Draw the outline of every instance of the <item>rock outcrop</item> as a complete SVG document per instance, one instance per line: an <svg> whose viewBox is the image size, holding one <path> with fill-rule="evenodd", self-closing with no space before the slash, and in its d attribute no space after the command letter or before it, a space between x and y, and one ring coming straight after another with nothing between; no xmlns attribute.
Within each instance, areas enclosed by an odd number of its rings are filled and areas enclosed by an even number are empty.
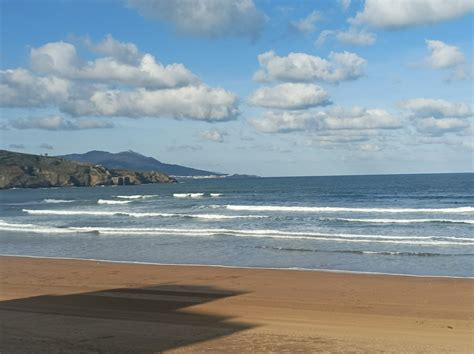
<svg viewBox="0 0 474 354"><path fill-rule="evenodd" d="M175 179L160 172L141 172L125 170L118 170L108 169L103 166L80 162L66 160L61 158L34 155L0 150L0 189L11 188L65 187L72 186L130 185L156 183L166 183L175 182Z"/></svg>

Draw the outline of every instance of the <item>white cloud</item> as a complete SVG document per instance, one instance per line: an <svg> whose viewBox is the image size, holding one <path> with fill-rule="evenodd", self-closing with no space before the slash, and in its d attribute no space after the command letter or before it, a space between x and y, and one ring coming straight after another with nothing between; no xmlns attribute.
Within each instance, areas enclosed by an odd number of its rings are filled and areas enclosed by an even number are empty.
<svg viewBox="0 0 474 354"><path fill-rule="evenodd" d="M325 111L313 112L309 111L303 112L272 112L274 111L265 112L262 117L252 120L251 123L257 130L267 133L286 133L298 131L314 132L332 130L362 130L385 129L398 129L402 127L402 123L400 119L391 115L390 113L382 109L368 109L361 107L354 107L347 109L340 107L335 107Z"/></svg>
<svg viewBox="0 0 474 354"><path fill-rule="evenodd" d="M23 144L10 144L9 147L15 149L25 149L25 145Z"/></svg>
<svg viewBox="0 0 474 354"><path fill-rule="evenodd" d="M310 128L315 122L314 116L306 112L287 112L285 111L281 112L267 111L259 118L251 120L250 122L258 131L266 133L288 133L298 131L304 131Z"/></svg>
<svg viewBox="0 0 474 354"><path fill-rule="evenodd" d="M376 41L377 36L373 33L369 32L364 29L360 29L356 27L352 26L350 28L344 31L326 30L322 31L315 42L316 46L320 46L324 44L328 38L333 37L342 43L360 46L368 46L373 45Z"/></svg>
<svg viewBox="0 0 474 354"><path fill-rule="evenodd" d="M102 82L113 82L133 86L151 88L166 88L177 87L199 83L199 79L182 64L174 64L164 65L156 61L155 57L149 53L136 57L136 63L129 64L122 61L127 50L122 48L131 47L130 43L120 43L109 36L99 46L102 53L113 54L121 59L112 56L99 58L92 61L86 61L78 57L75 46L65 42L51 42L40 47L31 49L30 57L32 69L43 74L58 76L65 79L98 81ZM128 49L128 54L134 51Z"/></svg>
<svg viewBox="0 0 474 354"><path fill-rule="evenodd" d="M128 0L129 7L135 8L142 15L146 17L173 23L178 31L184 33L198 36L217 37L229 35L247 36L255 39L259 35L266 20L266 16L260 11L256 7L253 0L175 0L171 1L167 0Z"/></svg>
<svg viewBox="0 0 474 354"><path fill-rule="evenodd" d="M356 54L345 51L340 53L335 52L331 52L327 60L320 57L311 55L304 53L291 53L284 57L277 56L274 51L269 51L258 56L261 69L254 74L254 80L261 81L269 81L274 80L292 82L324 81L334 83L343 81L356 79L364 75L364 71L367 61Z"/></svg>
<svg viewBox="0 0 474 354"><path fill-rule="evenodd" d="M86 120L82 119L72 120L67 120L60 116L55 115L53 116L40 117L20 118L9 121L9 125L14 128L22 130L31 129L37 129L54 131L65 130L99 129L109 128L113 128L114 124L110 122L95 120Z"/></svg>
<svg viewBox="0 0 474 354"><path fill-rule="evenodd" d="M345 11L350 7L351 1L352 0L338 0L339 4L344 11Z"/></svg>
<svg viewBox="0 0 474 354"><path fill-rule="evenodd" d="M304 109L317 106L322 106L330 104L328 93L321 87L313 84L291 83L285 83L270 87L263 87L256 90L249 98L249 103L253 105L269 108L284 109Z"/></svg>
<svg viewBox="0 0 474 354"><path fill-rule="evenodd" d="M468 128L471 124L466 120L455 118L436 118L431 117L427 118L423 118L415 121L415 125L418 131L422 133L434 136L439 136L448 133L454 133L461 132Z"/></svg>
<svg viewBox="0 0 474 354"><path fill-rule="evenodd" d="M464 118L473 116L473 112L471 108L468 104L461 102L451 102L440 99L416 98L400 102L399 105L402 108L410 111L411 116L422 118L432 117L437 118L445 118L449 117L454 118Z"/></svg>
<svg viewBox="0 0 474 354"><path fill-rule="evenodd" d="M467 70L465 57L458 47L450 45L438 40L425 40L426 44L431 53L424 61L433 69L450 69L451 71L450 79L455 80L461 80L468 79L469 75Z"/></svg>
<svg viewBox="0 0 474 354"><path fill-rule="evenodd" d="M463 64L465 60L464 56L458 47L447 44L441 41L435 40L425 40L426 44L431 53L427 60L431 67L437 69L444 69L449 68Z"/></svg>
<svg viewBox="0 0 474 354"><path fill-rule="evenodd" d="M397 29L436 23L453 19L467 14L474 9L474 0L389 0L366 0L363 10L357 13L355 17L351 22L356 23L366 23L380 28L389 29Z"/></svg>
<svg viewBox="0 0 474 354"><path fill-rule="evenodd" d="M351 27L345 31L338 31L336 34L336 39L343 43L362 46L366 46L373 45L376 40L376 35L363 29L358 29L355 27Z"/></svg>
<svg viewBox="0 0 474 354"><path fill-rule="evenodd" d="M152 90L139 89L132 91L106 90L93 92L89 98L78 100L71 100L64 104L61 110L74 116L116 116L136 118L145 117L161 118L166 117L178 119L190 119L206 121L228 121L236 118L238 114L237 97L233 94L221 88L215 89L202 85L200 86L188 86L175 89Z"/></svg>
<svg viewBox="0 0 474 354"><path fill-rule="evenodd" d="M191 119L207 121L224 121L237 118L239 113L237 96L221 88L208 87L181 64L162 65L150 54L142 54L133 43L122 43L108 35L104 40L96 44L88 40L84 40L88 49L106 56L87 61L79 57L75 46L65 42L52 42L31 50L30 57L32 71L23 68L0 71L0 107L52 107L76 117L89 116L118 116L135 118L144 117L169 117L177 119ZM56 117L57 129L87 129L85 121L58 121ZM91 129L100 127L92 123Z"/></svg>
<svg viewBox="0 0 474 354"><path fill-rule="evenodd" d="M225 132L220 131L216 129L212 129L212 130L202 132L200 135L200 137L204 140L221 143L224 142L224 136L228 134Z"/></svg>
<svg viewBox="0 0 474 354"><path fill-rule="evenodd" d="M326 114L323 125L324 129L355 129L353 130L362 129L397 129L402 127L401 120L397 117L395 117L385 110L381 109L368 109L358 106L347 109L340 107L335 107L329 110Z"/></svg>
<svg viewBox="0 0 474 354"><path fill-rule="evenodd" d="M131 64L137 64L142 56L137 47L134 43L126 42L121 42L115 39L109 34L105 37L103 41L95 44L87 38L85 41L87 47L94 52L109 57L111 57L121 62Z"/></svg>
<svg viewBox="0 0 474 354"><path fill-rule="evenodd" d="M433 136L439 136L448 133L452 133L461 134L467 130L471 125L468 118L472 118L474 114L471 108L468 104L461 102L450 102L445 100L437 99L417 98L398 103L399 107L408 111L408 116L411 120L418 131L423 134Z"/></svg>
<svg viewBox="0 0 474 354"><path fill-rule="evenodd" d="M42 107L54 105L60 102L67 100L71 86L71 83L67 80L61 79L54 76L46 77L37 77L27 70L21 68L13 70L0 70L0 106L5 107Z"/></svg>
<svg viewBox="0 0 474 354"><path fill-rule="evenodd" d="M290 23L292 28L302 33L307 34L314 32L316 28L316 22L320 20L321 17L318 11L313 11L306 17Z"/></svg>

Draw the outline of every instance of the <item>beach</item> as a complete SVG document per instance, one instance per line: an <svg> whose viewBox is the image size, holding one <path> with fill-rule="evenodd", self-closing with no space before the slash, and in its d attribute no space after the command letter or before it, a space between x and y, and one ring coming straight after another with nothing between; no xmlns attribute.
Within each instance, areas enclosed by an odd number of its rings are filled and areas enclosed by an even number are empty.
<svg viewBox="0 0 474 354"><path fill-rule="evenodd" d="M465 278L423 277L289 270L160 265L21 257L0 257L1 288L1 352L44 352L57 351L80 352L225 352L378 352L473 352L474 280Z"/></svg>

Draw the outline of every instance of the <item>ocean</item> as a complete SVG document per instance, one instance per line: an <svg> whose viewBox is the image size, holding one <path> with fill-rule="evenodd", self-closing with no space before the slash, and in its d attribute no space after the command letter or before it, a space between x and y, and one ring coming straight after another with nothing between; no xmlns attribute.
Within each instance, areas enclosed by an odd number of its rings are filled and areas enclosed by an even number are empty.
<svg viewBox="0 0 474 354"><path fill-rule="evenodd" d="M184 180L176 184L155 184L135 186L32 189L13 189L0 191L0 254L45 257L58 257L130 262L210 265L386 273L392 274L474 277L474 174L422 174L414 175L254 178Z"/></svg>

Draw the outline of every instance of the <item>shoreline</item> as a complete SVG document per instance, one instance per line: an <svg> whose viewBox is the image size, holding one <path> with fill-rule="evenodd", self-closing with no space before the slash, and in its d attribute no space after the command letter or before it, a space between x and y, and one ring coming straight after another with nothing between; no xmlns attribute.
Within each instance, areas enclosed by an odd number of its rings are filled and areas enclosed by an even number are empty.
<svg viewBox="0 0 474 354"><path fill-rule="evenodd" d="M1 323L0 350L8 352L162 352L184 353L195 352L221 352L223 347L228 352L378 352L382 351L405 352L472 352L474 345L473 333L474 329L474 281L470 279L416 277L277 269L236 268L181 265L160 265L64 259L0 256L0 309Z"/></svg>
<svg viewBox="0 0 474 354"><path fill-rule="evenodd" d="M337 274L362 275L387 276L400 277L446 279L463 279L474 280L474 276L460 276L438 275L420 275L414 274L392 273L361 271L340 270L324 269L300 268L295 267L291 268L267 267L235 266L230 265L208 264L197 264L191 263L187 264L177 263L159 263L153 262L131 261L110 260L89 258L64 257L44 256L16 255L0 254L0 257L7 257L35 259L67 260L78 261L88 261L105 263L118 264L143 265L158 266L192 267L207 267L214 268L235 269L264 270L310 272L331 273Z"/></svg>

